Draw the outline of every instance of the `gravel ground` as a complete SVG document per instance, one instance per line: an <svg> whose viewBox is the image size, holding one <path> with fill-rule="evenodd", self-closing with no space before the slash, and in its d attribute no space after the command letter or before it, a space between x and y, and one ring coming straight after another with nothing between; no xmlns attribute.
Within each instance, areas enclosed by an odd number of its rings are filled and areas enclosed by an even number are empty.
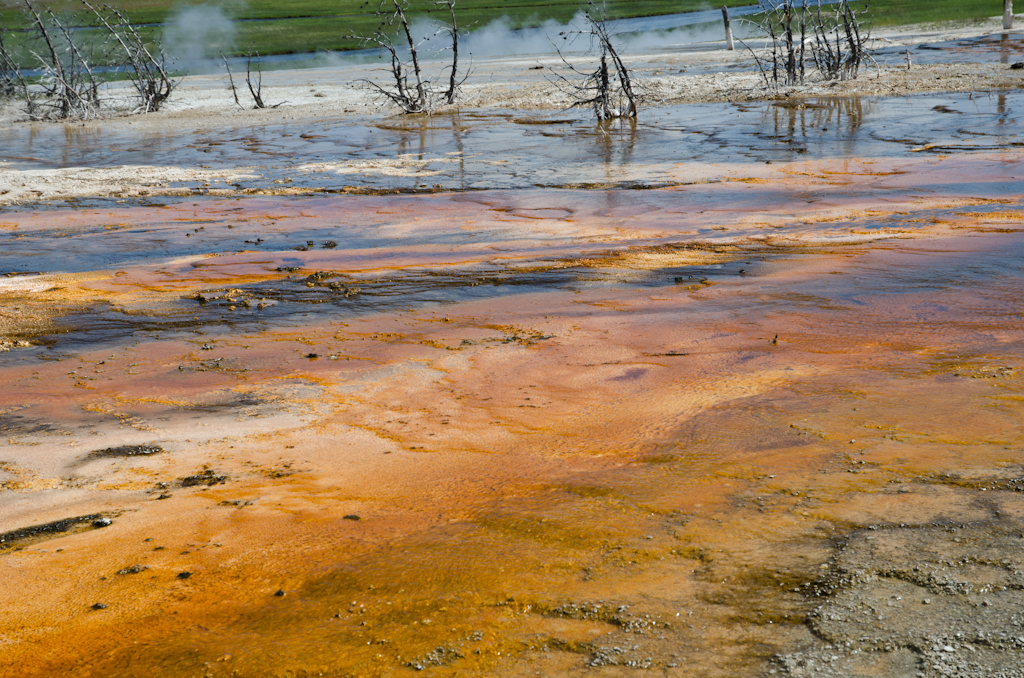
<svg viewBox="0 0 1024 678"><path fill-rule="evenodd" d="M911 677L1014 678L1024 676L1024 525L1020 519L1023 501L1012 483L1009 490L982 482L963 490L966 503L983 501L969 494L981 494L994 515L991 520L963 524L937 517L931 524L879 526L854 533L837 551L824 576L809 587L807 595L826 599L808 616L807 623L816 639L811 646L778 658L768 674L825 678L861 676Z"/></svg>

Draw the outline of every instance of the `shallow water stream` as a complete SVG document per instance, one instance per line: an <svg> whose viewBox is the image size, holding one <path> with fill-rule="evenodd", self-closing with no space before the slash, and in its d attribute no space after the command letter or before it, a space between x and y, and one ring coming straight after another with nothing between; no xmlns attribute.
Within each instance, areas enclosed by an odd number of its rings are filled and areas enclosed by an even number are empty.
<svg viewBox="0 0 1024 678"><path fill-rule="evenodd" d="M231 169L249 177L216 183L198 182L187 186L201 193L206 188L326 192L356 187L373 190L462 190L600 187L656 187L686 183L679 166L694 163L725 168L749 163L913 157L916 153L939 154L1017 148L1024 142L1020 118L1024 97L1018 90L1002 93L932 95L896 98L842 97L728 104L691 105L650 109L638 122L597 126L584 113L540 114L467 111L458 116L440 115L429 118L360 118L215 129L182 127L141 137L124 123L80 129L70 126L20 126L0 131L0 159L19 169L137 165Z"/></svg>

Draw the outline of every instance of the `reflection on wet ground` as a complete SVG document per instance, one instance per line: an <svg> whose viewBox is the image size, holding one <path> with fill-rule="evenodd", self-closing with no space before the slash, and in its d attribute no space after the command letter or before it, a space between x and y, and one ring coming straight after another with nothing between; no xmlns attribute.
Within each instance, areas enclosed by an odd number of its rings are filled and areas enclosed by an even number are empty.
<svg viewBox="0 0 1024 678"><path fill-rule="evenodd" d="M256 191L284 192L335 191L357 189L419 191L519 188L658 187L687 181L676 172L679 163L786 162L850 157L895 158L914 153L947 153L1014 148L1024 143L1018 117L1024 95L1015 90L1004 94L950 94L895 98L832 98L651 108L638 123L597 127L585 114L529 115L506 113L475 113L427 118L353 119L215 130L186 128L140 138L127 126L82 129L71 126L21 127L0 131L1 159L20 169L125 165L158 165L247 170L248 177L168 184L196 195Z"/></svg>
<svg viewBox="0 0 1024 678"><path fill-rule="evenodd" d="M991 62L994 56L998 58L998 62L1003 64L1014 63L1024 58L1024 33L1009 31L969 39L920 44L915 48L912 59L918 63L946 63L952 56L959 63L984 63ZM901 52L897 49L881 50L880 56L888 57L890 62L897 62Z"/></svg>
<svg viewBox="0 0 1024 678"><path fill-rule="evenodd" d="M1024 263L1016 93L1001 99L954 97L665 109L632 130L603 136L578 122L543 125L465 114L464 148L504 147L508 167L471 160L466 171L439 162L455 142L451 119L433 119L439 130L321 125L329 139L295 139L264 129L267 147L295 172L289 144L307 144L319 163L336 158L347 132L381 139L382 156L420 137L444 185L481 173L480 190L397 195L198 196L8 211L0 217L0 499L0 567L7 594L0 629L0 673L23 676L342 676L443 675L892 676L989 675L1021 666L1018 554L1024 509L1021 453ZM580 178L556 161L562 153L602 160ZM207 145L218 162L243 165L254 150ZM376 174L364 185L418 187L413 178ZM579 190L553 188L571 177L601 185ZM663 188L624 189L638 177ZM689 127L720 115L711 131ZM78 161L99 148L90 140Z"/></svg>

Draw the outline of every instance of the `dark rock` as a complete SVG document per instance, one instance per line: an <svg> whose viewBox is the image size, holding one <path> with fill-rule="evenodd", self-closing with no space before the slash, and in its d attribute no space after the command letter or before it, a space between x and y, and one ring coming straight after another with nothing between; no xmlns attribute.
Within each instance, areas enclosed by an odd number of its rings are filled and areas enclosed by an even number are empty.
<svg viewBox="0 0 1024 678"><path fill-rule="evenodd" d="M100 610L107 609L107 605L102 603L96 603L91 606L91 609L96 610Z"/></svg>
<svg viewBox="0 0 1024 678"><path fill-rule="evenodd" d="M447 666L458 660L465 656L454 647L450 646L441 646L419 658L413 660L407 663L408 667L418 671L422 671L429 666Z"/></svg>
<svg viewBox="0 0 1024 678"><path fill-rule="evenodd" d="M99 514L90 514L84 516L74 517L39 525L19 529L9 532L0 535L0 547L31 538L66 532L76 525L91 521L99 522Z"/></svg>
<svg viewBox="0 0 1024 678"><path fill-rule="evenodd" d="M118 571L117 574L120 575L137 574L142 571L148 569L148 567L136 564L136 565L129 566Z"/></svg>
<svg viewBox="0 0 1024 678"><path fill-rule="evenodd" d="M224 483L227 479L227 475L219 475L211 469L207 469L200 473L185 477L180 479L181 487L189 487L202 485L209 486Z"/></svg>
<svg viewBox="0 0 1024 678"><path fill-rule="evenodd" d="M917 676L956 676L961 678L1024 677L1024 645L1016 632L1024 600L1024 525L1017 519L1004 518L965 524L874 526L854 533L838 545L823 574L806 591L821 603L808 614L805 622L813 640L792 653L774 657L773 672L786 676L813 678L846 678L857 675L884 675L888 678L913 678Z"/></svg>
<svg viewBox="0 0 1024 678"><path fill-rule="evenodd" d="M361 520L360 516L355 514L348 514L343 517L343 519L348 520L358 521Z"/></svg>
<svg viewBox="0 0 1024 678"><path fill-rule="evenodd" d="M98 528L106 527L111 525L113 521L108 518L100 518L92 522L92 526Z"/></svg>
<svg viewBox="0 0 1024 678"><path fill-rule="evenodd" d="M1010 66L1011 70L1024 70L1024 62L1016 62Z"/></svg>
<svg viewBox="0 0 1024 678"><path fill-rule="evenodd" d="M283 590L279 590L275 592L274 595L278 597L282 597L285 595L285 591Z"/></svg>
<svg viewBox="0 0 1024 678"><path fill-rule="evenodd" d="M177 578L183 580L187 579L191 577L193 573L188 571L184 571L177 574Z"/></svg>
<svg viewBox="0 0 1024 678"><path fill-rule="evenodd" d="M148 456L164 452L163 448L157 445L128 445L124 446L114 447L95 451L89 454L87 458L89 459L113 457L123 457Z"/></svg>

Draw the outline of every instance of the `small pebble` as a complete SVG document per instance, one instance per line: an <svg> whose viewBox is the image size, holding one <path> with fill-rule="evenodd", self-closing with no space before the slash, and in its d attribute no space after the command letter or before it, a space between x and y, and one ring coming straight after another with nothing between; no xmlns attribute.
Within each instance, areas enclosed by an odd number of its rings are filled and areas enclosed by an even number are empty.
<svg viewBox="0 0 1024 678"><path fill-rule="evenodd" d="M177 578L182 580L190 578L192 576L192 572L187 571L183 571L183 572L178 573Z"/></svg>
<svg viewBox="0 0 1024 678"><path fill-rule="evenodd" d="M105 518L101 518L93 521L92 526L98 528L104 527L108 526L112 524L112 520Z"/></svg>
<svg viewBox="0 0 1024 678"><path fill-rule="evenodd" d="M274 595L278 597L282 597L285 595L285 591L283 590L279 590L275 592Z"/></svg>
<svg viewBox="0 0 1024 678"><path fill-rule="evenodd" d="M930 602L931 602L929 598L927 598L923 600L923 604L930 604Z"/></svg>
<svg viewBox="0 0 1024 678"><path fill-rule="evenodd" d="M96 603L91 606L91 609L96 610L102 610L107 608L107 605L102 603Z"/></svg>
<svg viewBox="0 0 1024 678"><path fill-rule="evenodd" d="M348 520L358 521L361 520L360 516L355 514L348 514L343 517L343 519Z"/></svg>

